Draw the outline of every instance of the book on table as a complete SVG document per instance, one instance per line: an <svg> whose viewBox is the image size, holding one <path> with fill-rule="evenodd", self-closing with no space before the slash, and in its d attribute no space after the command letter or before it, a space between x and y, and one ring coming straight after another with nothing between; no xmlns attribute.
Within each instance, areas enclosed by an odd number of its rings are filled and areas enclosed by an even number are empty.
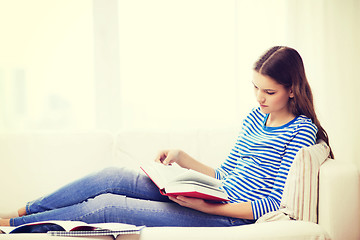
<svg viewBox="0 0 360 240"><path fill-rule="evenodd" d="M41 222L37 222L21 225L17 227L0 227L0 231L5 234L28 233L46 233L53 236L102 236L111 235L115 237L118 235L127 234L139 234L143 226L137 226L129 224L119 223L102 223L88 224L84 222L78 221L45 221Z"/></svg>
<svg viewBox="0 0 360 240"><path fill-rule="evenodd" d="M222 183L220 180L190 169L186 169L181 167L176 164L169 165L167 166L156 162L152 162L147 164L143 164L141 168L145 173L157 186L162 194L168 196L179 196L179 195L188 197L199 198L210 201L216 201L220 202L229 200L227 194L222 188Z"/></svg>

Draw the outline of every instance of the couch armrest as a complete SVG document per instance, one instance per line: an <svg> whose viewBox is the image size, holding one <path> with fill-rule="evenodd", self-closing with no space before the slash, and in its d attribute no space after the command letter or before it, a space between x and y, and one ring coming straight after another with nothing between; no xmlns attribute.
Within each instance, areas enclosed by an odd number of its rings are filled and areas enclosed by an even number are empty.
<svg viewBox="0 0 360 240"><path fill-rule="evenodd" d="M345 239L349 240L354 239L360 239L360 202L359 179L359 175L357 167L352 163L336 160L329 159L320 167L319 180L319 194L318 223L326 230L333 240Z"/></svg>

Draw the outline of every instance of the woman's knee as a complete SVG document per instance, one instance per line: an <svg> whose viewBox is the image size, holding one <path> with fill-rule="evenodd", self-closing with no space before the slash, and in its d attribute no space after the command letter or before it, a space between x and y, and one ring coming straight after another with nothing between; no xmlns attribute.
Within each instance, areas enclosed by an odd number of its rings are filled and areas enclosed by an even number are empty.
<svg viewBox="0 0 360 240"><path fill-rule="evenodd" d="M104 176L112 176L117 175L123 171L123 168L113 167L107 167L103 169L98 172L99 175Z"/></svg>
<svg viewBox="0 0 360 240"><path fill-rule="evenodd" d="M100 180L113 180L124 175L124 171L125 172L127 171L123 168L111 167L107 167L95 173L95 177L99 179Z"/></svg>
<svg viewBox="0 0 360 240"><path fill-rule="evenodd" d="M123 206L123 204L125 201L126 196L109 193L104 193L92 199L89 199L88 202L89 205L92 205L93 209L100 208L105 208L117 206Z"/></svg>
<svg viewBox="0 0 360 240"><path fill-rule="evenodd" d="M127 186L129 182L132 183L137 177L137 172L131 169L126 168L108 167L96 173L94 177L96 182L104 186L111 188L115 187L114 188Z"/></svg>

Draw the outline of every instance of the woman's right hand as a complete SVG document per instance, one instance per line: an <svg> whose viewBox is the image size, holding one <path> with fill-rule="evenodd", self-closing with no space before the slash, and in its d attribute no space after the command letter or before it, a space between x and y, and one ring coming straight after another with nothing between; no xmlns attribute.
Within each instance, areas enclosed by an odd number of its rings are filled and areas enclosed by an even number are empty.
<svg viewBox="0 0 360 240"><path fill-rule="evenodd" d="M182 150L164 150L159 152L158 156L156 157L155 161L161 163L165 165L171 165L172 163L176 163L181 167L188 169L192 169L212 177L215 177L215 172L214 168L208 166L196 160Z"/></svg>
<svg viewBox="0 0 360 240"><path fill-rule="evenodd" d="M170 165L173 163L179 163L181 156L181 150L164 150L160 152L159 153L157 157L156 156L155 162L157 162L161 163L165 165Z"/></svg>

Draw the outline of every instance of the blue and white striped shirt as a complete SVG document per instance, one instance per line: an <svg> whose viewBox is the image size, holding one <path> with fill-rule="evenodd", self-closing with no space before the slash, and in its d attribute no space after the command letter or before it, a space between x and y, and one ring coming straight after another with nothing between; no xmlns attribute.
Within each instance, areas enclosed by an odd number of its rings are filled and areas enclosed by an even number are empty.
<svg viewBox="0 0 360 240"><path fill-rule="evenodd" d="M256 108L244 119L242 129L234 146L229 155L219 168L215 169L216 178L223 180L223 187L228 194L231 203L244 202L251 201L254 219L257 219L266 213L279 209L284 186L291 165L297 152L303 147L309 146L315 144L316 138L317 128L310 119L302 115L297 117L285 125L278 127L269 127L265 126L268 116L260 111L260 108Z"/></svg>

